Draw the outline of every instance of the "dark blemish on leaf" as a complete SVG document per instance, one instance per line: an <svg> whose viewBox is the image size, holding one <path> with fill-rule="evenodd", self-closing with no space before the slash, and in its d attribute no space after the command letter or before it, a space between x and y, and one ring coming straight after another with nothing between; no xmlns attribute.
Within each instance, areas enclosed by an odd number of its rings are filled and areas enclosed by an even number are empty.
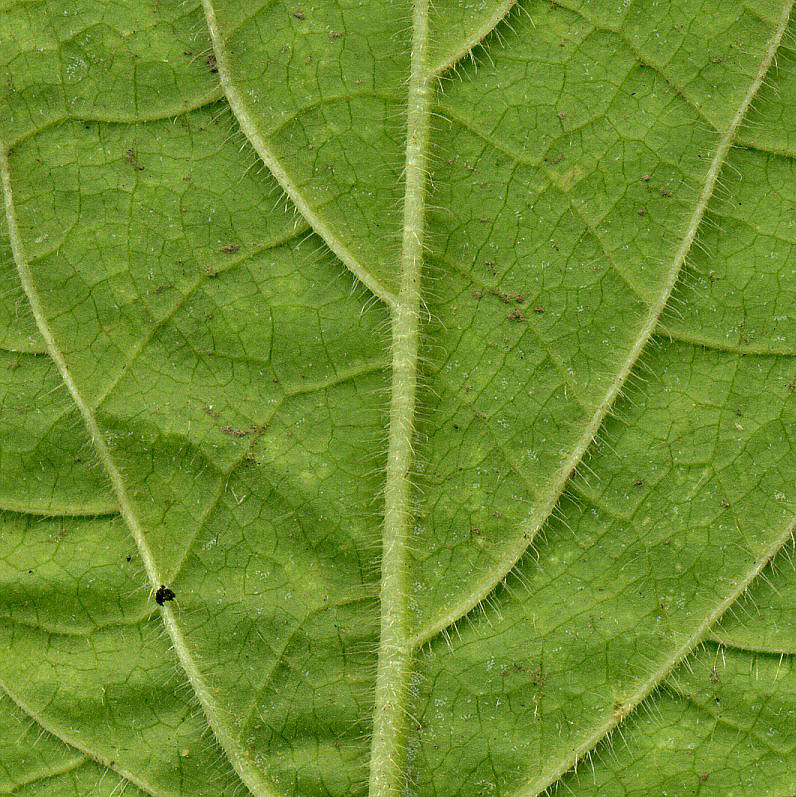
<svg viewBox="0 0 796 797"><path fill-rule="evenodd" d="M161 584L155 595L155 600L158 605L163 606L165 602L174 600L176 596L173 590Z"/></svg>
<svg viewBox="0 0 796 797"><path fill-rule="evenodd" d="M127 555L125 558L126 562L128 562L128 563L132 561L132 557L131 555Z"/></svg>
<svg viewBox="0 0 796 797"><path fill-rule="evenodd" d="M637 209L637 214L642 217L645 216L647 211L644 207L641 207Z"/></svg>
<svg viewBox="0 0 796 797"><path fill-rule="evenodd" d="M136 170L143 171L145 167L140 163L137 158L137 154L134 148L128 148L126 152L126 159L129 164Z"/></svg>
<svg viewBox="0 0 796 797"><path fill-rule="evenodd" d="M206 59L206 64L210 72L214 74L218 72L218 68L216 56L213 54L209 54Z"/></svg>
<svg viewBox="0 0 796 797"><path fill-rule="evenodd" d="M209 265L206 265L204 270L206 274L209 278L214 278L217 276L218 272Z"/></svg>
<svg viewBox="0 0 796 797"><path fill-rule="evenodd" d="M483 292L479 291L474 291L470 293L474 299L479 300L483 297Z"/></svg>
<svg viewBox="0 0 796 797"><path fill-rule="evenodd" d="M483 224L485 224L490 223L491 219L489 217L483 216L479 218L479 222Z"/></svg>
<svg viewBox="0 0 796 797"><path fill-rule="evenodd" d="M481 534L481 528L479 527L472 527L469 532L473 535L480 536Z"/></svg>
<svg viewBox="0 0 796 797"><path fill-rule="evenodd" d="M336 41L343 37L343 33L341 32L331 32L329 35L329 39L332 41Z"/></svg>
<svg viewBox="0 0 796 797"><path fill-rule="evenodd" d="M516 308L507 313L507 320L514 322L526 322L527 319L524 313L520 309Z"/></svg>
<svg viewBox="0 0 796 797"><path fill-rule="evenodd" d="M173 285L165 283L160 285L154 290L155 294L159 295L169 288L173 287L171 286Z"/></svg>
<svg viewBox="0 0 796 797"><path fill-rule="evenodd" d="M460 427L458 424L454 423L452 426L454 430L459 431Z"/></svg>
<svg viewBox="0 0 796 797"><path fill-rule="evenodd" d="M300 10L295 10L292 15L295 18L300 21L304 21L306 17L305 16L304 12Z"/></svg>
<svg viewBox="0 0 796 797"><path fill-rule="evenodd" d="M700 784L701 783L705 783L708 779L710 775L710 773L705 772L699 775Z"/></svg>
<svg viewBox="0 0 796 797"><path fill-rule="evenodd" d="M718 673L715 663L711 668L710 674L709 678L710 678L711 683L719 683L721 679Z"/></svg>
<svg viewBox="0 0 796 797"><path fill-rule="evenodd" d="M712 64L721 64L723 59L719 56L713 56L710 60Z"/></svg>
<svg viewBox="0 0 796 797"><path fill-rule="evenodd" d="M203 411L210 417L214 419L218 419L220 417L220 413L216 410L215 410L211 404L207 404L203 406Z"/></svg>
<svg viewBox="0 0 796 797"><path fill-rule="evenodd" d="M520 304L524 303L525 299L525 296L520 294L516 294L513 298L516 303Z"/></svg>
<svg viewBox="0 0 796 797"><path fill-rule="evenodd" d="M240 251L241 247L237 244L228 244L222 247L221 252L227 254L235 254Z"/></svg>
<svg viewBox="0 0 796 797"><path fill-rule="evenodd" d="M671 191L665 187L661 187L659 190L659 194L663 197L667 197L671 196Z"/></svg>
<svg viewBox="0 0 796 797"><path fill-rule="evenodd" d="M222 433L228 436L239 438L245 437L252 433L250 430L242 429L229 426L225 426L220 429Z"/></svg>
<svg viewBox="0 0 796 797"><path fill-rule="evenodd" d="M184 50L183 53L186 57L190 57L193 56L193 51L189 50Z"/></svg>
<svg viewBox="0 0 796 797"><path fill-rule="evenodd" d="M725 498L723 498L720 503L721 507L726 509L730 507L730 502Z"/></svg>
<svg viewBox="0 0 796 797"><path fill-rule="evenodd" d="M649 182L651 178L650 177L649 175L645 175L641 177L641 180L644 182Z"/></svg>
<svg viewBox="0 0 796 797"><path fill-rule="evenodd" d="M562 112L558 112L558 117L562 120L568 120L569 118L567 114L565 112L561 111Z"/></svg>
<svg viewBox="0 0 796 797"><path fill-rule="evenodd" d="M560 154L554 158L545 157L542 159L552 165L556 165L562 162L565 158L564 154Z"/></svg>
<svg viewBox="0 0 796 797"><path fill-rule="evenodd" d="M642 479L637 479L632 483L637 487L641 487L645 484L644 483Z"/></svg>
<svg viewBox="0 0 796 797"><path fill-rule="evenodd" d="M537 314L544 314L545 310L546 309L542 306L536 306L533 308L533 312Z"/></svg>

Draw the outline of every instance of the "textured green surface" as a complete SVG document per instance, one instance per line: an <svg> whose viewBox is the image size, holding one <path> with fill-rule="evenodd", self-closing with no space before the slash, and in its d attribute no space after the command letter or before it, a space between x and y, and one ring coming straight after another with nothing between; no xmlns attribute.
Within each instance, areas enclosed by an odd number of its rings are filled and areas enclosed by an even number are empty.
<svg viewBox="0 0 796 797"><path fill-rule="evenodd" d="M796 576L791 560L796 491L796 29L786 0L610 0L250 2L226 0L0 0L0 163L5 207L0 236L0 794L319 797L528 797L539 794L782 797L796 793ZM176 596L159 607L154 595L162 584Z"/></svg>

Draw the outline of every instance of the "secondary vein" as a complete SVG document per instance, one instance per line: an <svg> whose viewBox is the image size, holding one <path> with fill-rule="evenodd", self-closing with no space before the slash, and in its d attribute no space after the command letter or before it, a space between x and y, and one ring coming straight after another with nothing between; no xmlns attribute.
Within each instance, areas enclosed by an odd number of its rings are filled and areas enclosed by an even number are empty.
<svg viewBox="0 0 796 797"><path fill-rule="evenodd" d="M106 472L119 505L119 510L136 545L152 590L156 590L162 582L161 574L129 497L122 477L92 410L84 398L71 374L64 355L57 343L48 322L25 256L14 204L7 147L0 141L0 172L10 244L22 288L27 298L31 311L48 353L58 369L64 384L81 416L99 460ZM275 793L260 771L255 766L248 753L224 722L223 713L212 694L188 647L171 606L165 603L161 608L162 619L180 663L203 710L212 731L238 776L255 797L276 797Z"/></svg>
<svg viewBox="0 0 796 797"><path fill-rule="evenodd" d="M540 501L526 520L517 541L500 559L497 564L466 597L453 606L440 618L419 631L413 638L413 646L417 649L457 622L494 591L520 559L539 530L548 519L560 499L569 480L591 445L606 417L610 413L628 378L635 368L667 305L695 239L710 200L713 195L720 172L746 113L765 79L784 36L794 0L790 0L767 47L758 71L740 105L720 139L709 167L695 207L672 261L663 289L658 298L652 305L622 367L602 398L584 431L569 456L558 469L547 496L540 496Z"/></svg>
<svg viewBox="0 0 796 797"><path fill-rule="evenodd" d="M418 368L421 286L424 241L427 162L433 78L426 65L428 30L428 0L416 0L413 11L413 32L408 90L402 242L399 295L392 312L392 382L389 424L389 443L386 470L380 601L381 605L380 634L370 764L370 797L396 797L404 791L403 759L412 657L409 635L408 599L409 585L407 547L411 521L413 444Z"/></svg>
<svg viewBox="0 0 796 797"><path fill-rule="evenodd" d="M203 7L216 61L217 69L223 92L242 131L257 154L306 221L354 276L389 307L394 308L398 298L384 286L367 270L327 223L314 211L257 128L256 124L247 109L245 103L232 78L222 34L218 24L212 0L202 0Z"/></svg>

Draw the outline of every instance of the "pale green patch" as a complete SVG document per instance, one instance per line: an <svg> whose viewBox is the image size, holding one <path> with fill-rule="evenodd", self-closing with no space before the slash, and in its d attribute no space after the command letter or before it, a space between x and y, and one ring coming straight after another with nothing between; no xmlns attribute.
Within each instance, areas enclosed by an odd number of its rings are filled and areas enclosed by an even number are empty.
<svg viewBox="0 0 796 797"><path fill-rule="evenodd" d="M579 795L782 795L796 791L795 573L791 567L796 439L794 111L796 100L790 2L506 0L287 3L232 0L8 0L0 4L0 171L5 209L0 232L0 645L0 794L165 795L530 797L551 789Z"/></svg>

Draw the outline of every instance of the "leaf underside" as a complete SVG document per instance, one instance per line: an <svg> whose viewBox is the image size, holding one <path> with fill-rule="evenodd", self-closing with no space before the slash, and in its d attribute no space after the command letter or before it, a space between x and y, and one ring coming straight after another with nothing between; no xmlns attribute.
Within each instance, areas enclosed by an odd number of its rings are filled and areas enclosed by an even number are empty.
<svg viewBox="0 0 796 797"><path fill-rule="evenodd" d="M0 161L5 209L0 238L0 793L58 795L528 796L550 791L579 795L787 795L796 792L796 569L792 566L796 448L796 61L790 0L574 0L252 3L241 0L5 0L0 3Z"/></svg>

